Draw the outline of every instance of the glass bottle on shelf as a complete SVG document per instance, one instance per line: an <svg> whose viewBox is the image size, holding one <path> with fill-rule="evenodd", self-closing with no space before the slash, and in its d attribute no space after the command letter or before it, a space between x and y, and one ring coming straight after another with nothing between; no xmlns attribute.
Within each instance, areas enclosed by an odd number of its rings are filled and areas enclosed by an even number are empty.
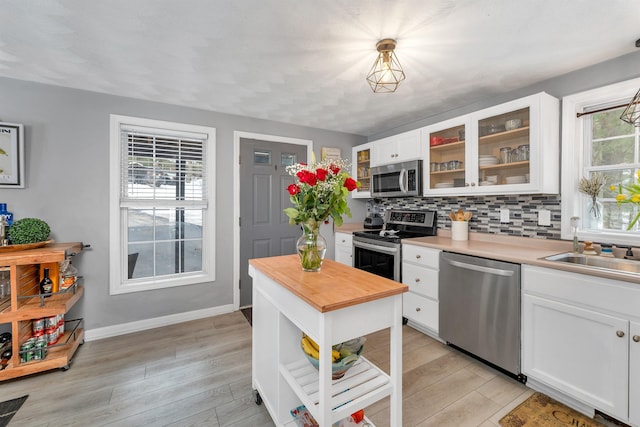
<svg viewBox="0 0 640 427"><path fill-rule="evenodd" d="M40 293L46 298L51 296L52 289L53 283L49 276L49 268L44 268L43 271L43 277L41 281L40 282Z"/></svg>
<svg viewBox="0 0 640 427"><path fill-rule="evenodd" d="M5 203L0 203L0 219L2 219L6 220L8 226L11 226L13 223L13 213L7 211L7 204Z"/></svg>

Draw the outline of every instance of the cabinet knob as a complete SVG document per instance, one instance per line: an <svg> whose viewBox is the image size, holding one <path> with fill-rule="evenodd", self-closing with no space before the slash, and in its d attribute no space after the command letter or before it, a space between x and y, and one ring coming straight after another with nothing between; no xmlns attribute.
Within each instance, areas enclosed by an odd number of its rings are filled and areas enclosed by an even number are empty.
<svg viewBox="0 0 640 427"><path fill-rule="evenodd" d="M347 241L343 239L342 242L343 243L345 243Z"/></svg>
<svg viewBox="0 0 640 427"><path fill-rule="evenodd" d="M420 278L415 278L415 282L418 283L420 282Z"/></svg>
<svg viewBox="0 0 640 427"><path fill-rule="evenodd" d="M472 187L475 186L475 182L472 182L471 185Z"/></svg>
<svg viewBox="0 0 640 427"><path fill-rule="evenodd" d="M469 185L469 183L465 183L465 187L468 187Z"/></svg>
<svg viewBox="0 0 640 427"><path fill-rule="evenodd" d="M622 331L618 330L616 333L617 336L621 338L625 336L625 333Z"/></svg>
<svg viewBox="0 0 640 427"><path fill-rule="evenodd" d="M634 335L632 339L633 339L634 342L640 342L640 336L638 335Z"/></svg>
<svg viewBox="0 0 640 427"><path fill-rule="evenodd" d="M421 308L420 307L416 307L415 311L416 309L416 312L420 312L421 310Z"/></svg>
<svg viewBox="0 0 640 427"><path fill-rule="evenodd" d="M416 254L416 259L420 259L421 257L422 256L418 254L417 256Z"/></svg>

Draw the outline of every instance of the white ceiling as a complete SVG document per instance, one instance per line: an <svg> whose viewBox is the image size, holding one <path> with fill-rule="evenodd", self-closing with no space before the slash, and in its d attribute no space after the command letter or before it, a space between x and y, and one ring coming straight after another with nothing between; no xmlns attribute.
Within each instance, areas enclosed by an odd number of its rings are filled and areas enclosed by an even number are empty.
<svg viewBox="0 0 640 427"><path fill-rule="evenodd" d="M640 0L410 0L91 0L3 0L0 30L0 76L200 108L215 111L365 135L369 135L455 108L493 94L506 92L635 51L634 41L640 37ZM374 94L364 79L376 56L375 44L381 38L395 38L398 43L396 53L407 77L394 94Z"/></svg>

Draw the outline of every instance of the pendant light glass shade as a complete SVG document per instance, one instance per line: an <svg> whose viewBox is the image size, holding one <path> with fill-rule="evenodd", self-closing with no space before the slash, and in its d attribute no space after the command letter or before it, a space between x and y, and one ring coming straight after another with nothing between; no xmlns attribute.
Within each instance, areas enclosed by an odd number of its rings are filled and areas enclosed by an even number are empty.
<svg viewBox="0 0 640 427"><path fill-rule="evenodd" d="M625 109L620 117L620 119L636 127L640 127L640 89L636 94Z"/></svg>
<svg viewBox="0 0 640 427"><path fill-rule="evenodd" d="M372 89L376 93L386 93L395 92L398 86L405 78L404 72L394 52L396 44L395 40L389 39L385 39L378 42L376 46L379 53L377 58L367 76L367 80Z"/></svg>

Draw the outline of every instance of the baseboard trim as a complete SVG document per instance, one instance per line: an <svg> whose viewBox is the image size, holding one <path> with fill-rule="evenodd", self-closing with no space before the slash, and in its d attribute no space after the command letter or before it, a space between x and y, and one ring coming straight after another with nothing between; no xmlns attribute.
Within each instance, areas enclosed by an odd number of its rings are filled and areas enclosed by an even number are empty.
<svg viewBox="0 0 640 427"><path fill-rule="evenodd" d="M175 314L137 321L93 329L85 331L85 341L92 341L146 330L200 319L234 312L232 304L205 309Z"/></svg>
<svg viewBox="0 0 640 427"><path fill-rule="evenodd" d="M556 390L549 386L530 377L528 377L526 385L534 390L542 393L587 416L593 418L595 414L595 411L593 407Z"/></svg>

